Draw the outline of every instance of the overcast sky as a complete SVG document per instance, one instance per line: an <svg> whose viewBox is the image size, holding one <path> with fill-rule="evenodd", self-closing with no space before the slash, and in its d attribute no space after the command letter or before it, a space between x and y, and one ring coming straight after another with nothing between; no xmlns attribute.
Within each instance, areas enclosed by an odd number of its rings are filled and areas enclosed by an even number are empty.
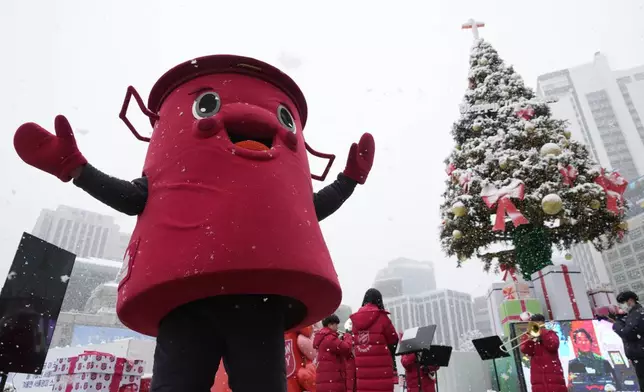
<svg viewBox="0 0 644 392"><path fill-rule="evenodd" d="M455 269L455 260L444 257L438 240L439 208L445 177L443 160L454 146L448 131L458 116L458 107L467 84L468 57L473 35L459 26L472 16L487 23L480 35L490 41L507 63L513 64L532 87L540 74L592 61L594 51L604 51L615 70L644 64L644 3L640 0L609 2L602 0L545 0L527 3L507 0L411 1L326 1L313 3L298 1L185 1L3 0L0 15L0 162L3 184L0 188L0 276L3 280L23 231L31 231L41 209L66 204L108 214L117 214L74 187L26 166L17 156L12 145L13 132L23 122L34 121L53 131L53 117L60 113L67 115L74 128L89 131L77 136L80 148L89 161L106 172L130 180L140 174L147 144L136 141L117 117L127 85L134 85L146 99L150 88L167 69L183 61L206 54L229 53L255 57L280 67L299 83L309 102L309 120L304 134L313 148L338 155L330 179L343 169L349 147L364 131L373 133L377 146L376 163L366 185L359 187L343 208L321 225L344 289L344 302L356 307L379 269L398 255L435 263L439 286L481 295L500 277L483 273L478 261L470 261L463 269ZM120 215L116 218L124 231L131 231L136 220ZM130 110L140 129L151 129L141 114Z"/></svg>

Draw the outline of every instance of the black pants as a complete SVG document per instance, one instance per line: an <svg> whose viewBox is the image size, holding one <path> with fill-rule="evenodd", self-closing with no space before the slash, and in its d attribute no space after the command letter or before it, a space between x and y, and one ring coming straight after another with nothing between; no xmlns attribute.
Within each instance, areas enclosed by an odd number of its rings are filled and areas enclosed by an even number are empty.
<svg viewBox="0 0 644 392"><path fill-rule="evenodd" d="M640 391L644 390L644 359L635 359L630 361L633 365L635 369L636 375L638 379L638 383L640 388Z"/></svg>
<svg viewBox="0 0 644 392"><path fill-rule="evenodd" d="M246 295L214 297L193 302L175 309L163 319L159 327L155 353L151 392L210 392L222 357L228 376L229 387L235 392L286 392L284 326L283 306L285 299L274 296L263 296Z"/></svg>

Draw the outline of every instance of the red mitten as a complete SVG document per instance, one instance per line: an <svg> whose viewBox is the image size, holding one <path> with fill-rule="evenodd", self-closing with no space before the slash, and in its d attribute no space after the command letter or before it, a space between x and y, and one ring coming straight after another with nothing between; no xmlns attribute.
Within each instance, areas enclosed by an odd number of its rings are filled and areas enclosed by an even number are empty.
<svg viewBox="0 0 644 392"><path fill-rule="evenodd" d="M73 131L67 119L60 115L55 118L55 128L56 134L54 135L35 123L26 123L20 126L14 136L14 147L21 159L28 164L57 177L64 182L71 181L71 172L81 166L87 164L87 160L83 156L78 149Z"/></svg>
<svg viewBox="0 0 644 392"><path fill-rule="evenodd" d="M375 142L372 135L368 133L362 134L362 136L358 144L354 143L351 147L345 169L343 174L360 184L364 184L372 167L375 154Z"/></svg>

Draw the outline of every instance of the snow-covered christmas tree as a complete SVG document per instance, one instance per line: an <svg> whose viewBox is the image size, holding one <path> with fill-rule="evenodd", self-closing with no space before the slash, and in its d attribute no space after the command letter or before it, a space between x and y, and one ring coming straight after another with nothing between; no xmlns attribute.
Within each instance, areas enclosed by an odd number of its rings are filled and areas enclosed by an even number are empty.
<svg viewBox="0 0 644 392"><path fill-rule="evenodd" d="M546 102L537 98L511 66L507 66L489 43L481 39L475 39L470 58L469 84L461 110L461 118L453 125L452 134L457 146L446 161L448 178L441 211L443 219L440 237L446 254L458 256L458 264L474 256L483 261L485 270L499 266L504 270L518 267L526 278L551 263L553 245L564 252L574 244L590 241L600 251L609 248L622 237L627 228L623 218L625 207L623 196L627 183L619 174L602 169L590 156L585 146L571 140L564 121L553 119Z"/></svg>

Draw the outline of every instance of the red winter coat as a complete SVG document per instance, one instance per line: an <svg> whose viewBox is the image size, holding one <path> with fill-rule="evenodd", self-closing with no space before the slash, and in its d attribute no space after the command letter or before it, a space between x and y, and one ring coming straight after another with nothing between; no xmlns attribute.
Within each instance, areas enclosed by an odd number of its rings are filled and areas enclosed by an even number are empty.
<svg viewBox="0 0 644 392"><path fill-rule="evenodd" d="M379 391L392 392L394 388L394 373L392 355L388 346L398 343L398 335L386 311L379 309L376 305L368 304L358 310L355 314L351 315L353 326L356 373L356 392L374 392Z"/></svg>
<svg viewBox="0 0 644 392"><path fill-rule="evenodd" d="M407 388L408 392L419 392L418 383L418 368L415 354L407 354L402 356L401 362L405 369ZM436 366L429 366L421 369L421 380L422 392L435 392L435 378L436 380L435 372L440 368Z"/></svg>
<svg viewBox="0 0 644 392"><path fill-rule="evenodd" d="M355 392L355 385L356 369L354 351L354 341L352 333L345 333L343 340L351 345L351 353L350 357L345 360L346 376L346 392Z"/></svg>
<svg viewBox="0 0 644 392"><path fill-rule="evenodd" d="M316 392L346 392L346 369L345 359L349 357L351 353L351 346L350 342L339 339L338 333L328 328L323 328L315 334L313 346L317 351Z"/></svg>
<svg viewBox="0 0 644 392"><path fill-rule="evenodd" d="M521 352L530 357L530 375L532 387L532 392L567 392L567 389L562 367L558 356L559 342L559 337L554 331L543 329L541 335L541 341L536 343L524 335L521 341Z"/></svg>

